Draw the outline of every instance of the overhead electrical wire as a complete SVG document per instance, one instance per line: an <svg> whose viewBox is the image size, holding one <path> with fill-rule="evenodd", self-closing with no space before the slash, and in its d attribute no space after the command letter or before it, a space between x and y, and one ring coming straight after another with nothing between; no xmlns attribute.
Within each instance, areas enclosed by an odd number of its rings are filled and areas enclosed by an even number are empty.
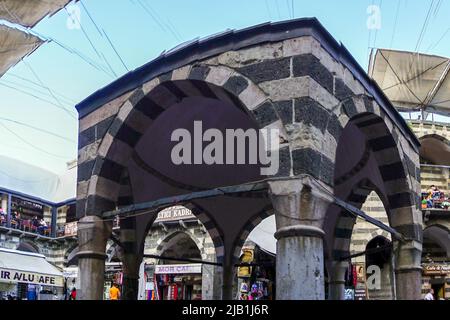
<svg viewBox="0 0 450 320"><path fill-rule="evenodd" d="M65 137L56 133L37 127L31 125L23 122L7 118L4 117L0 117L1 122L2 121L5 121L17 124L23 126L42 132L53 136L64 140L69 142L76 143L76 141L67 137Z"/></svg>
<svg viewBox="0 0 450 320"><path fill-rule="evenodd" d="M393 30L389 47L391 49L393 44L394 38L396 33L397 25L399 14L400 8L400 4L402 0L397 0L397 7L395 16L395 20Z"/></svg>
<svg viewBox="0 0 450 320"><path fill-rule="evenodd" d="M29 63L24 60L22 60L23 62L31 72L39 83L43 86L42 87L46 89L50 94L56 102L61 108L65 110L67 114L73 118L76 119L78 118L74 115L74 111L70 110L69 110L63 106L60 100L54 95L52 90L47 86L44 83L38 75L34 70Z"/></svg>
<svg viewBox="0 0 450 320"><path fill-rule="evenodd" d="M10 129L4 124L0 122L0 126L7 130L9 132L24 143L33 148L34 149L51 156L58 158L69 160L73 158L73 157L62 156L60 155L49 152L43 149L38 147L34 144L29 142L25 139L12 130Z"/></svg>
<svg viewBox="0 0 450 320"><path fill-rule="evenodd" d="M5 75L7 76L11 76L24 81L30 83L34 85L42 88L42 87L39 83L35 82L34 81L24 77L18 75L11 72L9 72ZM67 104L71 105L75 105L76 103L76 101L54 90L52 91L62 99L66 101ZM3 76L2 80L5 81L4 77ZM30 88L31 90L31 87L27 87Z"/></svg>
<svg viewBox="0 0 450 320"><path fill-rule="evenodd" d="M37 93L43 95L47 97L51 97L46 91L42 91L34 87L21 83L9 80L2 78L1 81L5 82L11 85L20 87L28 89ZM65 104L65 105L70 106L74 105L76 103L70 103L66 101L61 101ZM64 100L64 98L62 99Z"/></svg>
<svg viewBox="0 0 450 320"><path fill-rule="evenodd" d="M269 5L268 0L265 0L265 5L266 7L269 20L272 20L272 16L271 14Z"/></svg>

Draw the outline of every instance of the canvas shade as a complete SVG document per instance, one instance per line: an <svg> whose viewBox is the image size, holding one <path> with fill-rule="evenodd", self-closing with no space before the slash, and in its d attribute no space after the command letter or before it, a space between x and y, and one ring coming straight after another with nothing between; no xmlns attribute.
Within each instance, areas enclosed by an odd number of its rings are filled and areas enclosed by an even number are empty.
<svg viewBox="0 0 450 320"><path fill-rule="evenodd" d="M4 75L9 69L15 65L22 59L38 48L43 42L43 40L33 35L5 25L0 25L0 77Z"/></svg>
<svg viewBox="0 0 450 320"><path fill-rule="evenodd" d="M33 27L46 16L54 14L66 6L71 0L0 0L0 19L6 20L12 23L18 24L27 27Z"/></svg>
<svg viewBox="0 0 450 320"><path fill-rule="evenodd" d="M369 67L369 75L374 79L385 94L399 111L418 111L422 110L444 115L450 115L450 59L445 57L411 52L381 49L377 49L372 55Z"/></svg>

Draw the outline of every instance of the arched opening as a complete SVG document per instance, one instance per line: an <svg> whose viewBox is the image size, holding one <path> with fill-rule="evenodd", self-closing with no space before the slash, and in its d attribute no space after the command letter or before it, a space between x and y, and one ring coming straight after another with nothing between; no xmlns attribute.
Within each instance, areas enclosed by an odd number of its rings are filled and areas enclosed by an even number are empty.
<svg viewBox="0 0 450 320"><path fill-rule="evenodd" d="M420 138L421 145L420 152L421 174L422 202L422 209L448 209L450 205L450 191L448 182L450 178L450 145L447 139L439 135L432 134L430 135L426 135Z"/></svg>
<svg viewBox="0 0 450 320"><path fill-rule="evenodd" d="M424 229L424 237L422 257L423 276L422 281L422 292L423 294L427 293L429 289L433 289L435 300L450 299L449 286L445 281L449 271L450 255L450 229L446 226L437 224L433 224Z"/></svg>
<svg viewBox="0 0 450 320"><path fill-rule="evenodd" d="M24 241L26 242L22 242L17 246L16 250L21 251L35 253L40 253L39 248L37 245Z"/></svg>
<svg viewBox="0 0 450 320"><path fill-rule="evenodd" d="M237 269L237 276L235 280L237 287L233 298L241 300L274 300L276 296L276 240L274 236L276 229L275 215L271 211L265 211L252 219L243 230L236 244L235 253L240 255L235 256L234 262L239 265Z"/></svg>
<svg viewBox="0 0 450 320"><path fill-rule="evenodd" d="M410 174L416 179L416 171L410 159L397 148L398 136L389 130L384 118L372 113L363 113L351 118L343 130L336 152L335 181L335 195L366 214L407 237L421 241L421 226L415 210L416 196L407 178ZM396 299L395 276L393 262L398 262L399 256L394 256L391 251L389 260L383 263L373 264L372 256L365 253L373 251L373 246L381 245L381 238L391 242L391 232L363 219L353 212L332 205L328 211L326 224L332 231L333 238L329 239L330 248L328 266L331 271L330 288L330 299ZM415 283L421 281L418 272L414 271Z"/></svg>

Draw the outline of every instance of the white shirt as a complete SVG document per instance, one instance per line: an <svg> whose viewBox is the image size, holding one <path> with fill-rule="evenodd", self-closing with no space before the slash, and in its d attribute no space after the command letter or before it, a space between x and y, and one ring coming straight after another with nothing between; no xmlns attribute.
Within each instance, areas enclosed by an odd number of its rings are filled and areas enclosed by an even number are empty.
<svg viewBox="0 0 450 320"><path fill-rule="evenodd" d="M424 298L424 300L434 300L434 298L432 294L431 293L427 293Z"/></svg>

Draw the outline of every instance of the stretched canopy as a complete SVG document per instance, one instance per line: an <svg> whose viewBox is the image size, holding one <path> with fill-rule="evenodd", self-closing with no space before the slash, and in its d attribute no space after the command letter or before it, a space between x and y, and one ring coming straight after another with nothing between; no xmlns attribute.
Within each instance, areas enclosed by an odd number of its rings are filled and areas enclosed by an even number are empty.
<svg viewBox="0 0 450 320"><path fill-rule="evenodd" d="M450 115L450 59L445 57L411 52L381 49L377 49L371 57L369 68L369 74L377 83L394 105L400 111L418 111L422 110L429 112L445 115Z"/></svg>
<svg viewBox="0 0 450 320"><path fill-rule="evenodd" d="M16 64L23 58L31 53L39 47L43 42L43 40L35 36L19 30L9 27L5 25L0 25L0 77L7 72L8 69L12 67Z"/></svg>
<svg viewBox="0 0 450 320"><path fill-rule="evenodd" d="M0 19L6 20L12 23L18 24L27 27L33 27L46 16L54 14L66 6L71 0L0 0Z"/></svg>

